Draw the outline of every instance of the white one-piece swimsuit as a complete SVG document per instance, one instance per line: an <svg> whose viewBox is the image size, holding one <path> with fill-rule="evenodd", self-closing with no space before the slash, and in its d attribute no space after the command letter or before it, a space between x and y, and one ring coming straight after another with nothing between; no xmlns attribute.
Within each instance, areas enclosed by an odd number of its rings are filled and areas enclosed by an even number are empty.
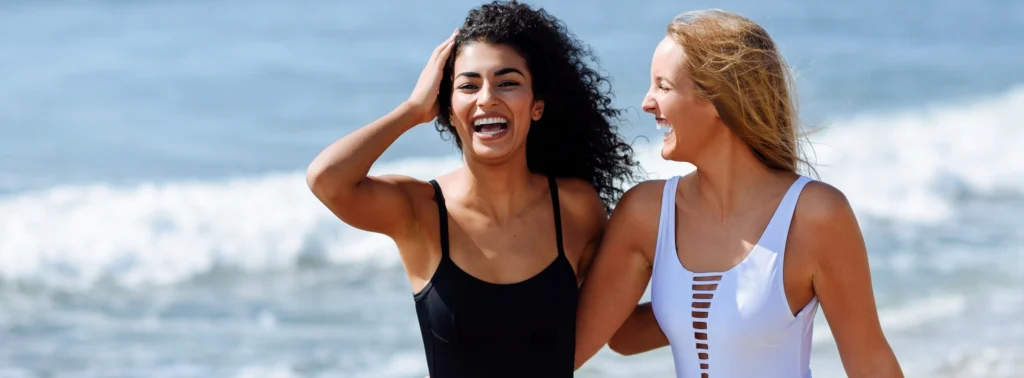
<svg viewBox="0 0 1024 378"><path fill-rule="evenodd" d="M760 239L746 258L726 272L689 272L679 261L676 246L675 202L678 177L667 180L664 188L652 280L652 307L658 323L670 342L677 378L811 378L809 364L813 323L818 305L816 296L794 316L787 301L783 280L783 264L786 241L791 221L800 193L810 179L801 175L787 191Z"/></svg>

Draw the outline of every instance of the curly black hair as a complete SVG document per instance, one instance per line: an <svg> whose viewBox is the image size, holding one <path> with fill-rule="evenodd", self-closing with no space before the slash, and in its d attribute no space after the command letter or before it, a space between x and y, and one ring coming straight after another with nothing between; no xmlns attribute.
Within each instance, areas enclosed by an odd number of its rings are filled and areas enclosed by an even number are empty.
<svg viewBox="0 0 1024 378"><path fill-rule="evenodd" d="M523 57L532 76L534 98L545 102L544 116L532 123L527 139L526 149L528 169L532 172L558 177L571 177L585 180L594 186L609 213L624 191L619 186L636 179L633 167L638 165L634 158L632 147L618 135L615 121L619 121L624 110L613 108L609 80L587 65L587 61L598 62L589 47L574 37L562 22L541 9L534 10L530 6L514 1L495 1L470 11L455 40L455 45L446 63L438 97L439 111L435 126L443 136L452 136L460 150L463 145L450 119L454 62L461 46L469 42L479 42L509 46Z"/></svg>

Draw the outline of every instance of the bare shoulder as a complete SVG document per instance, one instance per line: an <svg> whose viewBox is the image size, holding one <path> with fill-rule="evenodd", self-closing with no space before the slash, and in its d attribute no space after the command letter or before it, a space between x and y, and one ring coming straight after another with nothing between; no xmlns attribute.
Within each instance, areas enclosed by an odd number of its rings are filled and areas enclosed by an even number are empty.
<svg viewBox="0 0 1024 378"><path fill-rule="evenodd" d="M581 278L585 275L598 248L608 239L609 227L617 227L616 235L632 235L638 242L647 239L655 240L646 233L640 233L622 228L652 229L656 233L658 214L657 209L660 203L660 191L664 184L661 180L643 182L626 191L615 205L610 220L597 190L588 181L571 178L558 180L561 205L563 212L563 226L585 236L586 243L579 251L580 255L575 257L578 262L577 271L582 273ZM630 219L633 218L643 219L642 222L615 219ZM653 197L654 201L648 199Z"/></svg>
<svg viewBox="0 0 1024 378"><path fill-rule="evenodd" d="M423 243L424 231L434 228L438 221L438 209L435 200L433 185L427 181L403 175L383 175L374 177L374 179L391 184L401 192L408 200L413 212L413 220L410 232L404 233L401 237L394 240L399 246L399 250L403 252L410 249L417 249L410 247ZM433 235L429 231L426 235Z"/></svg>
<svg viewBox="0 0 1024 378"><path fill-rule="evenodd" d="M855 221L853 210L845 194L836 187L820 181L813 181L808 183L802 192L795 211L794 224L798 217L800 223L806 226L816 228L836 226L836 222L845 223L852 219Z"/></svg>
<svg viewBox="0 0 1024 378"><path fill-rule="evenodd" d="M559 193L559 197L562 202L569 202L574 205L583 204L588 204L592 207L595 205L600 205L601 201L598 193L595 187L585 180L577 178L557 178L557 184Z"/></svg>
<svg viewBox="0 0 1024 378"><path fill-rule="evenodd" d="M627 190L613 212L608 228L609 242L622 252L640 251L649 264L653 263L660 217L663 193L667 180L656 179L642 182Z"/></svg>
<svg viewBox="0 0 1024 378"><path fill-rule="evenodd" d="M587 270L595 247L599 242L607 223L607 216L605 212L603 203L596 188L585 180L574 178L556 178L557 192L560 208L563 245L566 255L577 274L578 282Z"/></svg>
<svg viewBox="0 0 1024 378"><path fill-rule="evenodd" d="M607 215L602 201L596 189L589 183L584 180L573 178L558 179L560 201L564 210L571 213L574 220L581 221L588 219L600 219L607 220ZM652 209L660 209L661 194L666 180L649 180L640 183L627 190L614 206L614 213L620 213L624 216L649 214Z"/></svg>
<svg viewBox="0 0 1024 378"><path fill-rule="evenodd" d="M559 200L564 219L573 224L579 225L590 233L599 233L603 228L607 219L603 203L595 187L585 180L574 178L558 178L557 183Z"/></svg>
<svg viewBox="0 0 1024 378"><path fill-rule="evenodd" d="M790 237L793 243L801 247L815 260L841 258L842 251L863 251L863 248L833 248L829 246L844 245L863 245L863 240L856 217L848 199L842 191L829 184L818 181L814 181L807 184L802 193L796 207L792 222Z"/></svg>
<svg viewBox="0 0 1024 378"><path fill-rule="evenodd" d="M661 202L666 180L659 179L647 180L640 183L627 190L616 207L616 212L622 212L623 214L638 215L648 213L653 209L658 209L660 214Z"/></svg>

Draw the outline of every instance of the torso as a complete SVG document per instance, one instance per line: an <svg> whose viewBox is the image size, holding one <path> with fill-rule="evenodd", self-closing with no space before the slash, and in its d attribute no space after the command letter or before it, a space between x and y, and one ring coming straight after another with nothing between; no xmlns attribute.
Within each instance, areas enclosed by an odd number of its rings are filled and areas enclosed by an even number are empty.
<svg viewBox="0 0 1024 378"><path fill-rule="evenodd" d="M507 224L498 224L461 205L461 199L446 191L446 205L451 221L448 226L451 258L461 269L482 281L504 284L520 282L539 273L554 261L558 252L554 241L556 237L549 191L539 191L529 208ZM434 200L434 188L428 183L423 183L412 190L418 227L417 232L406 240L397 241L413 293L421 291L429 282L441 259L438 207ZM607 216L580 210L579 202L589 202L578 197L587 195L588 183L573 179L558 179L561 206L563 247L568 261L576 273L589 244L599 231L588 225L595 216ZM547 187L547 178L537 176L541 186ZM446 185L442 177L441 186Z"/></svg>
<svg viewBox="0 0 1024 378"><path fill-rule="evenodd" d="M434 190L431 186L431 206L416 206L431 213L417 214L421 221L418 235L425 243L410 243L402 247L425 248L427 258L411 262L409 250L401 251L414 289L414 296L431 377L438 378L481 376L518 376L571 377L573 368L577 281L576 268L587 244L594 236L575 211L566 211L566 203L577 200L563 190L557 190L560 205L556 212L552 191L543 191L520 213L501 225L462 206L457 195L434 200ZM442 220L440 209L447 209L446 224ZM559 249L559 227L562 241ZM446 236L448 249L443 248Z"/></svg>
<svg viewBox="0 0 1024 378"><path fill-rule="evenodd" d="M727 217L715 216L696 203L687 188L692 177L664 182L654 200L647 203L646 213L662 216L643 227L651 242L643 251L653 266L652 305L658 322L672 346L678 377L729 377L753 374L767 377L810 376L805 359L809 351L810 329L817 306L811 283L813 269L808 252L800 248L799 236L790 237L797 199L806 184L793 175L763 186L763 205ZM661 208L665 202L674 202L668 212Z"/></svg>
<svg viewBox="0 0 1024 378"><path fill-rule="evenodd" d="M676 224L675 232L676 252L680 263L688 270L694 272L722 272L736 266L749 256L757 241L761 238L784 196L797 176L785 174L780 176L778 182L763 189L763 205L738 216L722 221L694 203L689 192L684 188L692 183L693 176L681 177L675 194ZM795 313L804 307L813 297L811 282L811 262L806 250L795 246L790 242L786 250L783 270L786 294L791 312ZM649 257L654 261L654 246Z"/></svg>

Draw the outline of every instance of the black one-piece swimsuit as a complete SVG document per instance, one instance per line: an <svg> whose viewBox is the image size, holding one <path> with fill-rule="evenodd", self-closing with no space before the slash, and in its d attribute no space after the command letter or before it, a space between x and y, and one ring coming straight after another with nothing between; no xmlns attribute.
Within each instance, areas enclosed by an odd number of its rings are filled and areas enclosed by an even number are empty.
<svg viewBox="0 0 1024 378"><path fill-rule="evenodd" d="M572 377L574 368L575 329L578 289L575 273L563 250L559 201L556 180L549 176L549 184L554 212L558 256L542 272L524 281L508 284L494 284L475 278L458 267L449 257L448 216L443 194L438 183L432 179L440 220L441 260L431 280L414 298L429 370L430 378L467 378L508 377L553 378Z"/></svg>

